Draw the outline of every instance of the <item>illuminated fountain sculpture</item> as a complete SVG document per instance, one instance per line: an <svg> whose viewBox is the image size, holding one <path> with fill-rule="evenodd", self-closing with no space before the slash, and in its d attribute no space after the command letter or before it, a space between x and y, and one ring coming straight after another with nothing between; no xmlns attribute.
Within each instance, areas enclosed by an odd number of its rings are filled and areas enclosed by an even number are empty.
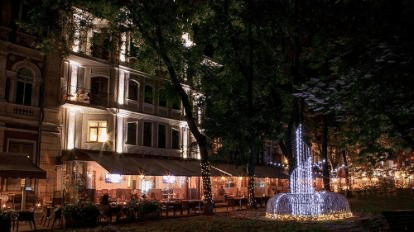
<svg viewBox="0 0 414 232"><path fill-rule="evenodd" d="M325 191L319 192L315 192L313 185L312 169L311 158L312 158L310 150L303 139L303 131L302 124L299 124L295 131L295 139L293 143L294 151L293 151L296 158L296 167L290 175L289 193L280 193L270 198L267 204L266 213L267 218L282 220L329 220L346 218L352 216L347 198L339 194Z"/></svg>

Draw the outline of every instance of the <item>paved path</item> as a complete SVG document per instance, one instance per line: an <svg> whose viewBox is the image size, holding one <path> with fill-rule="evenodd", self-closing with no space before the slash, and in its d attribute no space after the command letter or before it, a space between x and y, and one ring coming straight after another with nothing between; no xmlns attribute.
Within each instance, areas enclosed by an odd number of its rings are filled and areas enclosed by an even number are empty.
<svg viewBox="0 0 414 232"><path fill-rule="evenodd" d="M380 216L373 216L367 215L357 214L352 218L340 221L324 222L323 226L327 231L338 232L346 231L349 232L363 232L368 231L385 232L389 231L389 227L384 217ZM218 213L234 218L246 219L263 220L272 220L265 217L265 209L261 208L256 210L246 210Z"/></svg>
<svg viewBox="0 0 414 232"><path fill-rule="evenodd" d="M383 217L380 216L356 215L354 216L356 217L337 222L327 222L323 223L323 227L325 228L327 232L340 232L344 231L351 232L363 232L368 231L385 232L389 232L389 227L387 223ZM245 209L239 210L230 210L218 209L215 215L222 217L228 217L242 219L263 220L271 220L266 218L265 217L265 208L260 208L256 210ZM100 227L99 231L117 231L117 227L122 225L115 225L113 226L108 226ZM28 223L21 223L18 231L32 231ZM39 231L47 231L45 227L40 224L38 220L37 221L36 226ZM191 218L191 216L182 216L185 218ZM87 231L95 231L93 228ZM82 229L79 230L83 231Z"/></svg>

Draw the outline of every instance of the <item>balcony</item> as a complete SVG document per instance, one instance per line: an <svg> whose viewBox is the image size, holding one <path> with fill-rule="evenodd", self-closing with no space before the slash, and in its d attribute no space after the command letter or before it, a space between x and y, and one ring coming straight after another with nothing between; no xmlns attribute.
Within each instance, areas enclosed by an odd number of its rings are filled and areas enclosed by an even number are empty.
<svg viewBox="0 0 414 232"><path fill-rule="evenodd" d="M25 47L34 48L36 43L38 42L38 38L21 30L21 29L14 30L8 27L0 26L0 40L8 41L14 43L21 45Z"/></svg>
<svg viewBox="0 0 414 232"><path fill-rule="evenodd" d="M64 102L79 103L81 103L81 105L91 105L98 106L109 107L109 95L107 92L103 92L97 91L93 89L77 88L76 93L77 94L68 94L65 88L63 89L62 90L62 97Z"/></svg>
<svg viewBox="0 0 414 232"><path fill-rule="evenodd" d="M13 118L21 119L34 120L38 120L39 118L40 112L40 108L38 107L23 105L14 104L6 102L0 102L0 108L5 109L1 111L0 110L0 115Z"/></svg>

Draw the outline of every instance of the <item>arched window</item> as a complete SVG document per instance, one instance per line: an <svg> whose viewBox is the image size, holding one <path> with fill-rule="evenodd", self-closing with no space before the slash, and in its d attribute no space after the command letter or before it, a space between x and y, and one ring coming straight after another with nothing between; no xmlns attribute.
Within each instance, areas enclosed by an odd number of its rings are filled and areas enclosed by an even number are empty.
<svg viewBox="0 0 414 232"><path fill-rule="evenodd" d="M131 100L138 101L139 86L137 82L130 80L129 79L128 90L128 99Z"/></svg>
<svg viewBox="0 0 414 232"><path fill-rule="evenodd" d="M16 94L15 103L18 104L27 105L31 105L32 103L33 82L33 78L34 76L32 71L26 68L22 68L17 71L16 90Z"/></svg>
<svg viewBox="0 0 414 232"><path fill-rule="evenodd" d="M145 95L144 102L146 103L153 104L153 90L152 86L148 85L145 85L145 91L144 89Z"/></svg>

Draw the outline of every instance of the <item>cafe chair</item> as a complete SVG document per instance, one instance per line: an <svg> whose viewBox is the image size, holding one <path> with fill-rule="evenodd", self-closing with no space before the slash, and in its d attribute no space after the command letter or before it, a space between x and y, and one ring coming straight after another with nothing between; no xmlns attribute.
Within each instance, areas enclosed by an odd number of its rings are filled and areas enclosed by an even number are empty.
<svg viewBox="0 0 414 232"><path fill-rule="evenodd" d="M12 230L17 229L14 231L19 231L19 226L20 222L29 222L31 226L32 230L36 230L36 228L34 216L34 212L30 211L20 211L19 213L18 211L15 219L12 225Z"/></svg>
<svg viewBox="0 0 414 232"><path fill-rule="evenodd" d="M59 224L62 228L63 222L63 211L62 207L58 207L53 210L53 212L51 220L52 222L51 229L52 231L56 222L59 222Z"/></svg>
<svg viewBox="0 0 414 232"><path fill-rule="evenodd" d="M50 222L53 216L52 212L53 208L48 206L43 206L42 211L42 215L40 219L40 223L44 226L45 226L49 227Z"/></svg>

